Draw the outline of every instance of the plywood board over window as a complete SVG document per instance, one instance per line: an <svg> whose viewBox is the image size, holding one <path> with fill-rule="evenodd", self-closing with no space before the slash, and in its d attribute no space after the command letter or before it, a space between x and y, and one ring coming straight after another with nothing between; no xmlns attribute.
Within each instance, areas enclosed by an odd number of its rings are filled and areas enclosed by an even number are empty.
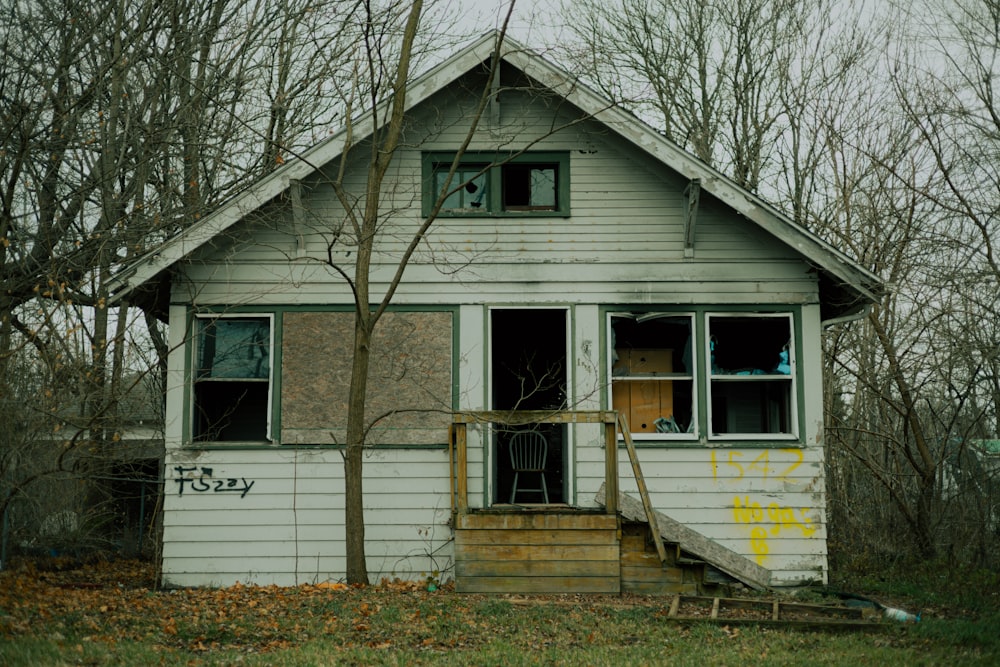
<svg viewBox="0 0 1000 667"><path fill-rule="evenodd" d="M433 445L446 443L452 403L452 317L450 312L389 312L377 324L373 340L366 412L369 420L385 415L371 430L368 445ZM285 314L283 320L282 353L281 439L283 444L341 444L345 442L348 397L350 382L354 320L351 312L303 312Z"/></svg>

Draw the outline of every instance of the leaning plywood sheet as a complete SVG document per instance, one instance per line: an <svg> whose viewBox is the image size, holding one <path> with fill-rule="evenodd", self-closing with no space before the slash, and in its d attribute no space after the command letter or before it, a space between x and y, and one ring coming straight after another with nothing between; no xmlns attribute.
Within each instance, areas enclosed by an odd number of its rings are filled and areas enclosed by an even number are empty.
<svg viewBox="0 0 1000 667"><path fill-rule="evenodd" d="M679 545L681 549L698 557L736 579L757 590L770 588L770 571L684 525L657 511L654 516L662 537L667 541ZM623 516L634 521L647 522L646 513L640 501L624 493L619 493L619 507ZM603 484L596 495L596 501L603 506L605 490Z"/></svg>

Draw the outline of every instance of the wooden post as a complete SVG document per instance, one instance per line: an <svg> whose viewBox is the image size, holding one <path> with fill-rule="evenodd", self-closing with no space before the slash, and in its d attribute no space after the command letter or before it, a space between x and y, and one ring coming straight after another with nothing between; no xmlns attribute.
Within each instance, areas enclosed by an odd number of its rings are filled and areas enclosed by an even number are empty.
<svg viewBox="0 0 1000 667"><path fill-rule="evenodd" d="M449 425L448 434L448 460L449 482L451 506L452 515L456 512L456 482L455 455L455 451L456 425L453 423Z"/></svg>
<svg viewBox="0 0 1000 667"><path fill-rule="evenodd" d="M629 457L646 516L661 563L666 563L667 557L661 531L658 525L657 517L651 502L632 439L628 422L625 414L618 414L618 420Z"/></svg>
<svg viewBox="0 0 1000 667"><path fill-rule="evenodd" d="M617 514L619 489L618 480L617 438L615 421L604 422L605 440L606 470L605 487L606 491L605 506L608 514Z"/></svg>
<svg viewBox="0 0 1000 667"><path fill-rule="evenodd" d="M458 512L464 514L468 512L468 482L467 443L467 425L464 423L458 423L456 427L457 471L457 506Z"/></svg>

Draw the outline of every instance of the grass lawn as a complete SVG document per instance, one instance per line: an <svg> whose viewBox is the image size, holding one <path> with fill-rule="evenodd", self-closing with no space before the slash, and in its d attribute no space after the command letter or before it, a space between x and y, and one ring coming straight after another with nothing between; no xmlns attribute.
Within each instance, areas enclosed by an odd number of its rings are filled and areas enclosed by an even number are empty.
<svg viewBox="0 0 1000 667"><path fill-rule="evenodd" d="M0 665L372 665L800 665L1000 665L1000 612L997 608L1000 583L996 575L980 574L960 597L921 583L919 574L906 581L880 581L865 585L873 597L925 611L919 624L878 623L867 631L824 631L667 620L668 599L624 596L555 596L533 597L465 595L445 590L429 592L411 583L391 583L365 588L323 585L288 588L239 586L222 589L155 590L150 567L141 563L117 561L42 571L26 565L0 574ZM824 602L814 595L809 602Z"/></svg>

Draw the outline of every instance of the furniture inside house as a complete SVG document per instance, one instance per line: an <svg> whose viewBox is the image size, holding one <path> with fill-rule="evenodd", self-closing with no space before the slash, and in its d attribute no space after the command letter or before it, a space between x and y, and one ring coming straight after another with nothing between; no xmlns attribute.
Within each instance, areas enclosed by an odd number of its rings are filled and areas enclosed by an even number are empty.
<svg viewBox="0 0 1000 667"><path fill-rule="evenodd" d="M545 473L548 445L547 440L540 432L533 430L515 432L510 441L509 450L514 476L510 499L510 503L514 505L517 493L541 493L545 503L549 504L549 497L546 484ZM538 476L540 486L528 488L519 486L519 478L521 473L533 474Z"/></svg>
<svg viewBox="0 0 1000 667"><path fill-rule="evenodd" d="M617 358L614 368L614 381L612 387L613 408L626 416L633 433L657 433L657 419L673 418L673 349L638 349L620 348L616 351Z"/></svg>

